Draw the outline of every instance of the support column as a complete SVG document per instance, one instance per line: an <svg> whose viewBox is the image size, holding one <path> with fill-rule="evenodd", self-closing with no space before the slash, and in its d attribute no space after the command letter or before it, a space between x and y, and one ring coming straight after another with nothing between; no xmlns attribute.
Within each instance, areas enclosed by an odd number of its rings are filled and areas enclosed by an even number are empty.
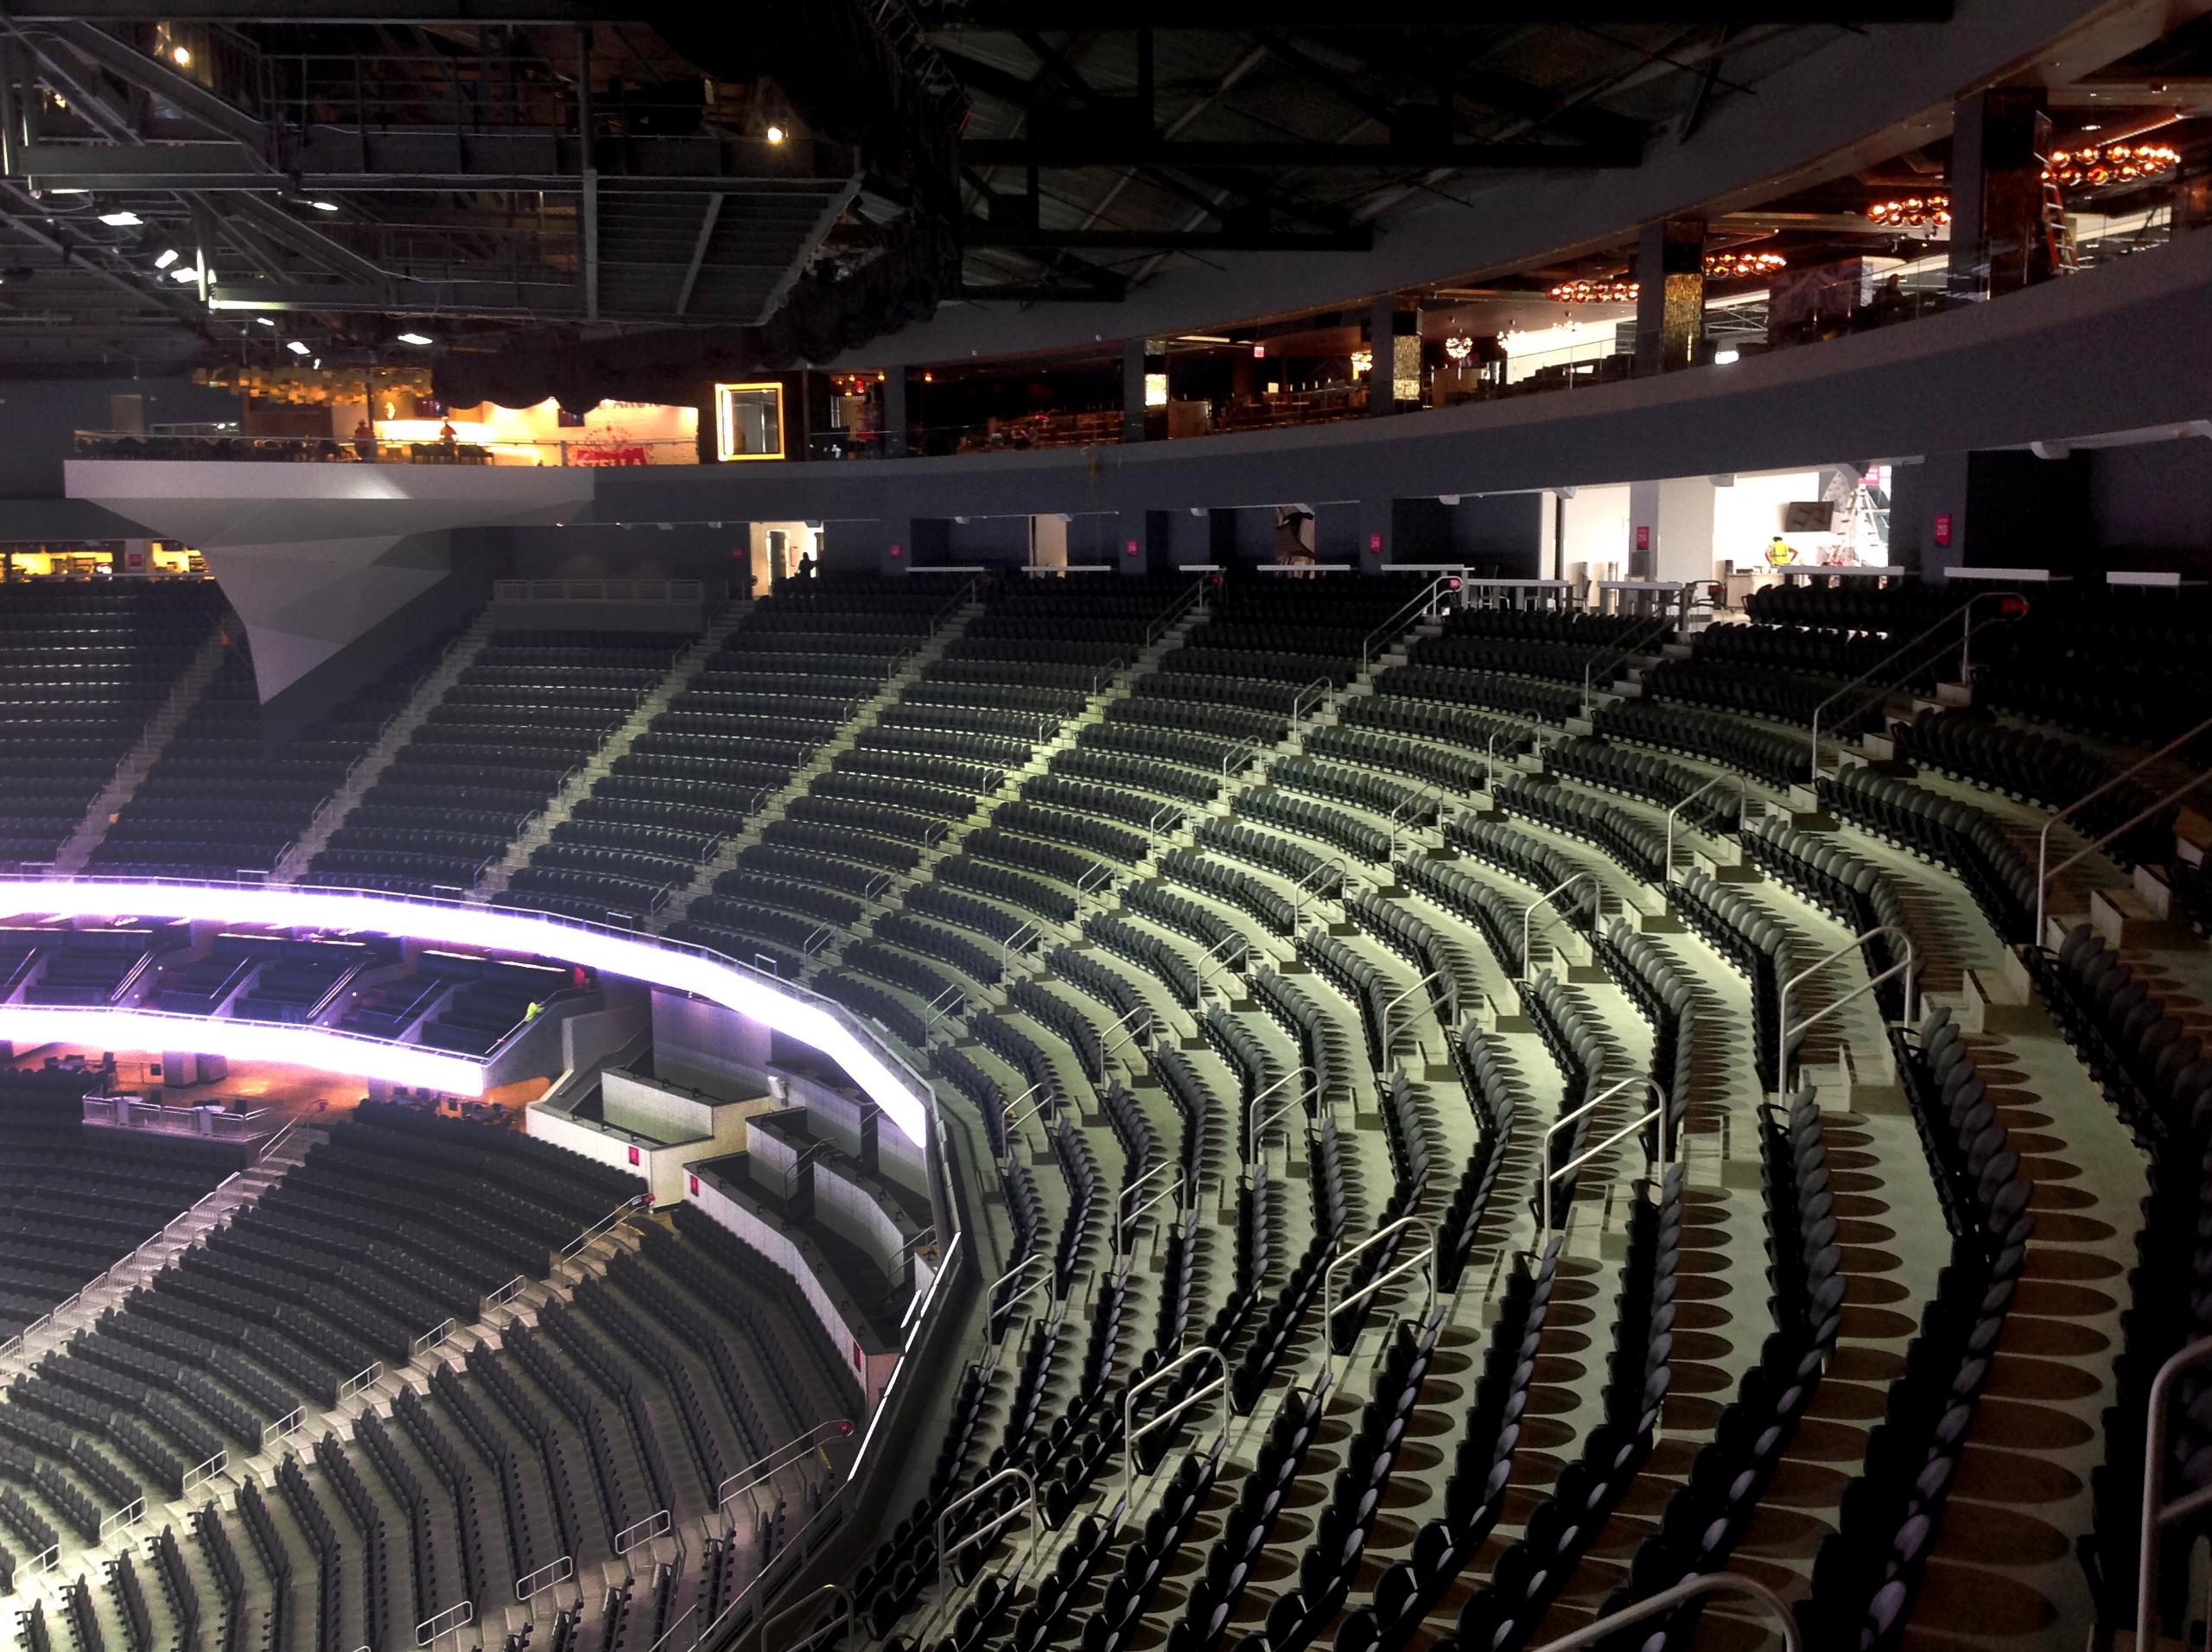
<svg viewBox="0 0 2212 1652"><path fill-rule="evenodd" d="M1122 439L1124 443L1141 442L1145 436L1144 381L1145 378L1145 340L1140 337L1126 340L1123 344L1122 380Z"/></svg>
<svg viewBox="0 0 2212 1652"><path fill-rule="evenodd" d="M1387 416L1397 411L1396 391L1400 365L1396 349L1397 301L1395 293L1377 294L1372 302L1369 331L1371 361L1369 376L1369 415ZM1418 338L1411 340L1414 351L1412 376L1418 381Z"/></svg>
<svg viewBox="0 0 2212 1652"><path fill-rule="evenodd" d="M2041 87L2011 87L1984 90L1961 100L1955 107L1948 182L1951 212L1948 275L1954 296L1994 296L2050 277L2054 271L2043 227L2042 155L2049 149L2050 118L2043 112Z"/></svg>
<svg viewBox="0 0 2212 1652"><path fill-rule="evenodd" d="M1640 373L1669 371L1695 364L1702 339L1704 318L1704 257L1707 224L1699 219L1669 219L1643 225L1640 235L1635 276L1638 283L1637 371Z"/></svg>
<svg viewBox="0 0 2212 1652"><path fill-rule="evenodd" d="M908 378L907 371L904 366L887 371L882 384L882 451L885 458L904 458L909 452Z"/></svg>

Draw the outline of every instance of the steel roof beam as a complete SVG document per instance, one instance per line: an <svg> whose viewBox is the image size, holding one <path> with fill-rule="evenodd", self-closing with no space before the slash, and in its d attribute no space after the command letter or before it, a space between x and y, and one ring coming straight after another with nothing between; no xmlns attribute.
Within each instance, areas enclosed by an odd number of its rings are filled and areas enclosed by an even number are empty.
<svg viewBox="0 0 2212 1652"><path fill-rule="evenodd" d="M1173 140L1104 130L1052 137L1034 143L1027 139L963 140L963 161L982 166L1035 164L1056 169L1124 166L1171 166L1194 170L1209 167L1285 168L1422 168L1443 167L1464 170L1585 169L1631 168L1640 160L1640 146L1632 143L1334 143L1323 142Z"/></svg>

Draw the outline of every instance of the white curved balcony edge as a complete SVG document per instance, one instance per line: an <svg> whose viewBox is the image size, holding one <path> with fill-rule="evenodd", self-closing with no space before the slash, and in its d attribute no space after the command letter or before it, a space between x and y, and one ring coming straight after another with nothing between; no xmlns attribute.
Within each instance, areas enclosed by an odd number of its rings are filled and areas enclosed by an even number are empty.
<svg viewBox="0 0 2212 1652"><path fill-rule="evenodd" d="M253 883L82 879L0 881L11 914L19 917L149 917L232 924L361 930L448 945L543 956L702 998L755 1020L820 1052L839 1064L912 1141L926 1144L931 1091L911 1064L837 1005L793 983L778 982L735 960L659 937L482 905L365 892ZM464 1057L321 1029L162 1014L140 1009L0 1006L0 1037L42 1042L60 1039L104 1048L176 1047L318 1066L465 1093L480 1090L482 1065ZM189 1040L176 1036L188 1022L201 1030Z"/></svg>

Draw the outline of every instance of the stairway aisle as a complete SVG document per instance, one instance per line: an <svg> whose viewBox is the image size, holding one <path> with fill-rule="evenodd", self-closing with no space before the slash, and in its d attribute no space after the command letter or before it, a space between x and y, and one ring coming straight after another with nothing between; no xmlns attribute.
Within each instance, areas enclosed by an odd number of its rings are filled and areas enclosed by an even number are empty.
<svg viewBox="0 0 2212 1652"><path fill-rule="evenodd" d="M689 885L675 892L650 925L658 933L683 920L693 902L710 892L715 879L735 867L740 854L760 841L763 829L780 819L788 805L804 793L841 753L850 750L860 734L874 726L878 720L965 631L969 624L984 611L982 602L972 600L960 605L902 664L810 759L712 858L702 865Z"/></svg>
<svg viewBox="0 0 2212 1652"><path fill-rule="evenodd" d="M454 642L439 664L420 684L408 704L386 726L378 740L356 762L340 789L325 802L269 877L271 884L296 884L355 808L489 643L497 627L493 609L487 607Z"/></svg>
<svg viewBox="0 0 2212 1652"><path fill-rule="evenodd" d="M218 673L229 645L230 627L242 623L227 612L200 645L170 692L113 775L90 804L77 827L55 851L53 871L55 877L74 877L83 873L115 820L156 763L178 729Z"/></svg>
<svg viewBox="0 0 2212 1652"><path fill-rule="evenodd" d="M569 819L575 809L613 769L649 727L696 679L715 657L736 626L753 610L751 603L734 603L723 607L704 631L677 659L663 679L609 735L601 747L575 771L545 807L511 843L502 858L486 869L467 898L479 904L487 903L507 888L512 879L537 849L551 840L555 829Z"/></svg>

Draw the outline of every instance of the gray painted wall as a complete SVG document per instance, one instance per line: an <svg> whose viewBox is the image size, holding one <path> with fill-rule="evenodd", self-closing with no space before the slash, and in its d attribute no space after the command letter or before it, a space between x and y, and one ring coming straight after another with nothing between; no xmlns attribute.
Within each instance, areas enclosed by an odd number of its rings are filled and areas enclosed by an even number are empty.
<svg viewBox="0 0 2212 1652"><path fill-rule="evenodd" d="M239 402L236 393L199 386L184 378L118 378L0 381L0 423L10 431L10 440L0 447L0 497L58 499L64 494L62 464L72 453L75 430L109 429L111 395L141 395L147 424L237 419Z"/></svg>

